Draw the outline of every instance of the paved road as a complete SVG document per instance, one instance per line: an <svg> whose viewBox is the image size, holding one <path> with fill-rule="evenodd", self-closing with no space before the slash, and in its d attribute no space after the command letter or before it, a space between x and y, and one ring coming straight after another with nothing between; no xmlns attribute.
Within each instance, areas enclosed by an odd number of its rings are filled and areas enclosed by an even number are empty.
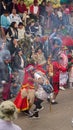
<svg viewBox="0 0 73 130"><path fill-rule="evenodd" d="M73 116L73 89L67 89L64 91L60 91L60 92L57 98L58 104L56 105L52 105L52 106L51 110L52 109L50 112L50 106L48 102L47 101L43 103L44 108L40 113L40 119L30 119L26 116L24 114L20 113L17 120L14 122L17 124L20 126L21 126L22 130L73 130L72 123L71 125L71 120Z"/></svg>

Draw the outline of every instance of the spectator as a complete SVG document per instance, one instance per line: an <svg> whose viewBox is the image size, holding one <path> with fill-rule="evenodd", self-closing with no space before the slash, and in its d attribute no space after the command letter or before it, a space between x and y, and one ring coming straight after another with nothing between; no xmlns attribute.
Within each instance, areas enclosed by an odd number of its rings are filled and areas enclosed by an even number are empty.
<svg viewBox="0 0 73 130"><path fill-rule="evenodd" d="M34 20L32 18L29 29L31 34L34 36L37 34L39 27L38 29L38 25L37 27L36 24Z"/></svg>
<svg viewBox="0 0 73 130"><path fill-rule="evenodd" d="M58 30L59 26L59 20L57 12L57 9L54 9L54 13L53 11L51 15L52 24L52 28L57 28Z"/></svg>
<svg viewBox="0 0 73 130"><path fill-rule="evenodd" d="M44 55L44 54L41 49L38 49L37 54L37 64L42 66L43 67L44 67L46 63L46 59Z"/></svg>
<svg viewBox="0 0 73 130"><path fill-rule="evenodd" d="M8 6L9 13L11 14L13 9L17 10L16 11L16 13L18 13L17 0L12 0L12 2L10 2L10 4Z"/></svg>
<svg viewBox="0 0 73 130"><path fill-rule="evenodd" d="M14 66L15 70L23 70L24 68L24 61L23 54L21 48L19 48L18 50L17 48L16 54L14 60Z"/></svg>
<svg viewBox="0 0 73 130"><path fill-rule="evenodd" d="M39 14L39 8L38 1L36 0L34 0L33 4L31 6L30 4L29 11L30 18L35 20L36 21L37 21Z"/></svg>
<svg viewBox="0 0 73 130"><path fill-rule="evenodd" d="M18 93L20 89L21 85L19 78L19 74L17 70L13 72L12 74L12 78L11 82L12 80L10 90L10 96L11 98L15 97Z"/></svg>
<svg viewBox="0 0 73 130"><path fill-rule="evenodd" d="M18 26L19 22L22 22L21 17L20 18L19 14L16 13L16 9L12 9L12 11L9 17L11 22L12 24L12 22L16 22Z"/></svg>
<svg viewBox="0 0 73 130"><path fill-rule="evenodd" d="M64 12L63 13L63 20L64 26L67 26L67 28L70 23L69 22L69 15L70 11L69 13L69 8L65 8Z"/></svg>
<svg viewBox="0 0 73 130"><path fill-rule="evenodd" d="M17 118L17 111L15 105L10 101L5 101L1 103L0 106L0 130L6 130L4 129L11 130L21 130L21 128L17 125L12 122L13 120Z"/></svg>
<svg viewBox="0 0 73 130"><path fill-rule="evenodd" d="M17 49L17 52L14 58L14 63L13 70L16 71L17 69L18 72L20 85L21 83L22 85L24 73L24 67L25 63L23 55L21 48Z"/></svg>
<svg viewBox="0 0 73 130"><path fill-rule="evenodd" d="M18 32L17 27L18 27L16 22L12 22L10 26L7 31L6 35L6 39L9 41L12 39L10 38L16 37L14 38L18 38Z"/></svg>
<svg viewBox="0 0 73 130"><path fill-rule="evenodd" d="M26 26L28 21L29 21L30 17L31 16L29 16L27 11L26 10L23 14L22 20L25 26Z"/></svg>
<svg viewBox="0 0 73 130"><path fill-rule="evenodd" d="M17 50L19 48L18 45L17 39L13 37L11 40L11 42L8 47L8 51L9 50L12 57L14 57Z"/></svg>
<svg viewBox="0 0 73 130"><path fill-rule="evenodd" d="M25 30L24 26L22 22L21 21L18 25L18 38L19 40L24 39L25 35Z"/></svg>
<svg viewBox="0 0 73 130"><path fill-rule="evenodd" d="M39 6L39 17L40 23L44 28L46 16L46 2L42 1L40 5Z"/></svg>
<svg viewBox="0 0 73 130"><path fill-rule="evenodd" d="M10 22L8 18L8 11L6 9L3 14L1 16L1 26L3 29L5 33L6 33L6 32L10 25Z"/></svg>
<svg viewBox="0 0 73 130"><path fill-rule="evenodd" d="M4 74L5 76L3 84L4 82L3 86L3 90L2 95L3 100L6 100L10 98L10 93L11 79L11 68L9 64L11 59L11 58L10 54L6 54L6 52L3 56L4 66Z"/></svg>
<svg viewBox="0 0 73 130"><path fill-rule="evenodd" d="M7 11L8 9L8 8L6 4L6 2L7 1L3 0L1 2L1 7L0 12L1 10L0 15L2 15L6 9Z"/></svg>
<svg viewBox="0 0 73 130"><path fill-rule="evenodd" d="M27 11L28 13L28 10L25 4L24 5L24 0L20 0L17 7L18 7L18 10L19 14L21 17L22 18L24 13Z"/></svg>
<svg viewBox="0 0 73 130"><path fill-rule="evenodd" d="M54 21L51 21L51 15L53 11L53 6L51 1L48 1L46 5L46 11L47 15L46 18L47 16L46 21L46 25L47 29L51 29L52 23Z"/></svg>

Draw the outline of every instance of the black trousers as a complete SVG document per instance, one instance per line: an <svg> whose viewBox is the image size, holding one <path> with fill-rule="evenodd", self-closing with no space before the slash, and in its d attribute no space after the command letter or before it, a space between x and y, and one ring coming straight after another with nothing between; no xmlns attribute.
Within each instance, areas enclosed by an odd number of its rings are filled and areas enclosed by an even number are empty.
<svg viewBox="0 0 73 130"><path fill-rule="evenodd" d="M34 104L36 105L36 109L40 109L42 107L41 104L41 103L44 101L38 98L35 98Z"/></svg>

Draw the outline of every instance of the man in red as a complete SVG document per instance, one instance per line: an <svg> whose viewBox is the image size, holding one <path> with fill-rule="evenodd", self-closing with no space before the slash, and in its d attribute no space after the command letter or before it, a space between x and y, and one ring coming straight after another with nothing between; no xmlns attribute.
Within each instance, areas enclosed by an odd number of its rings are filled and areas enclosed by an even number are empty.
<svg viewBox="0 0 73 130"><path fill-rule="evenodd" d="M24 14L27 10L28 13L28 10L25 4L24 5L24 0L20 0L20 2L18 4L18 11L21 17L23 16L23 12Z"/></svg>
<svg viewBox="0 0 73 130"><path fill-rule="evenodd" d="M32 5L30 5L29 10L30 18L35 20L36 21L37 21L39 13L39 7L38 2L39 1L35 0L34 1Z"/></svg>
<svg viewBox="0 0 73 130"><path fill-rule="evenodd" d="M24 111L24 113L28 115L29 117L30 115L30 111L29 111L34 102L35 94L34 85L34 81L30 80L32 79L31 71L35 70L33 69L35 68L31 65L29 65L29 66L25 68L25 73L24 78L21 89L20 90L14 101L14 103L16 106L19 112L20 111Z"/></svg>
<svg viewBox="0 0 73 130"><path fill-rule="evenodd" d="M59 79L60 71L65 72L67 69L60 65L58 61L54 61L53 64L53 79L52 77L53 82L54 94L53 101L52 99L52 104L57 104L57 102L55 100L59 92Z"/></svg>

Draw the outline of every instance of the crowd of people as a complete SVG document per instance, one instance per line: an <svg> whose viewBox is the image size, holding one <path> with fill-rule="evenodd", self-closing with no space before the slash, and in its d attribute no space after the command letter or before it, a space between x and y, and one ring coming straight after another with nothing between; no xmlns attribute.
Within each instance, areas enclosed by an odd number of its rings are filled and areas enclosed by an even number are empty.
<svg viewBox="0 0 73 130"><path fill-rule="evenodd" d="M23 0L18 0L20 1L15 0L9 1L2 0L1 5L1 15L0 13L1 19L1 25L0 52L0 88L3 88L2 95L2 100L6 101L12 98L14 98L14 103L16 106L18 110L23 112L32 118L39 118L39 111L44 108L41 104L45 99L52 104L52 105L57 104L56 98L58 94L60 89L64 90L67 88L73 88L73 2L69 3L71 4L62 3L59 7L55 8L53 7L53 3L50 1L46 2L46 0L42 0L41 4L38 4L38 1L36 0L33 1L33 4L28 7L26 5ZM32 114L30 111L33 104L35 104L35 107Z"/></svg>

